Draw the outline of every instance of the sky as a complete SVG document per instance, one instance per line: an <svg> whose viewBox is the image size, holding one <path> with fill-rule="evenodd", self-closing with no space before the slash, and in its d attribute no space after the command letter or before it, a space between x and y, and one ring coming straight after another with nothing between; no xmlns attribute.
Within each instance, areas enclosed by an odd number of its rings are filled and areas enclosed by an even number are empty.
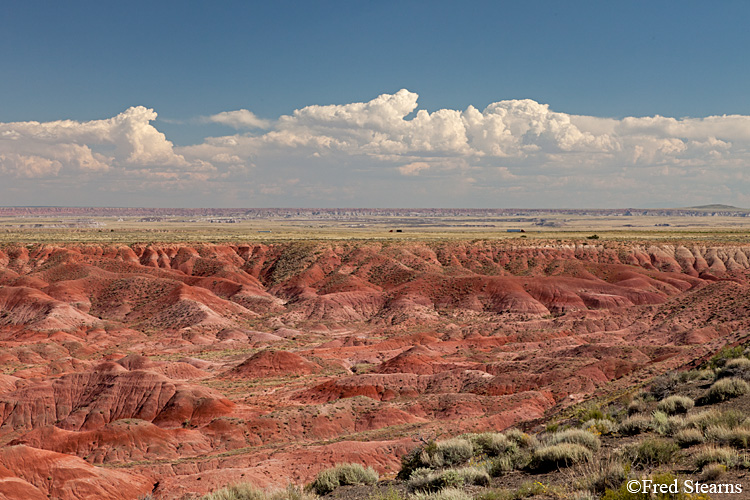
<svg viewBox="0 0 750 500"><path fill-rule="evenodd" d="M0 4L0 205L203 207L452 207L482 208L671 207L720 203L750 208L750 65L746 63L750 40L750 2L636 1L319 1L123 2L30 0Z"/></svg>

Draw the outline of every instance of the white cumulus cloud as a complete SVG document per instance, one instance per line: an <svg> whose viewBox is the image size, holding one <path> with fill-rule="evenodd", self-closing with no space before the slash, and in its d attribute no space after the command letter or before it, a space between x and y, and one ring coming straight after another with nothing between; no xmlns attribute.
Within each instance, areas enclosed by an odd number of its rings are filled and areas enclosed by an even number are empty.
<svg viewBox="0 0 750 500"><path fill-rule="evenodd" d="M222 112L211 116L207 118L207 121L226 125L236 129L251 129L255 128L260 129L265 129L270 127L270 121L259 118L253 113L246 109L242 109L238 110Z"/></svg>

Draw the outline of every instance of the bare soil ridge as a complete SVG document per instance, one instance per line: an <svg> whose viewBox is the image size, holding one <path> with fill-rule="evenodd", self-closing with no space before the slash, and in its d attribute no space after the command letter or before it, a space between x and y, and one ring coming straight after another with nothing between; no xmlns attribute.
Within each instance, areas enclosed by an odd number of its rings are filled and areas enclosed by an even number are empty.
<svg viewBox="0 0 750 500"><path fill-rule="evenodd" d="M131 498L151 492L158 498L179 498L213 489L238 480L265 486L305 482L326 466L347 460L371 465L386 475L398 471L399 457L415 445L416 436L447 436L462 431L498 430L529 422L597 394L633 387L656 374L682 367L736 339L750 327L750 246L687 244L665 245L612 243L495 242L482 241L386 242L307 241L272 244L199 245L8 245L0 248L0 367L0 490L9 498L34 498L36 494L75 498L94 486L100 498ZM64 479L53 474L57 461L86 481Z"/></svg>

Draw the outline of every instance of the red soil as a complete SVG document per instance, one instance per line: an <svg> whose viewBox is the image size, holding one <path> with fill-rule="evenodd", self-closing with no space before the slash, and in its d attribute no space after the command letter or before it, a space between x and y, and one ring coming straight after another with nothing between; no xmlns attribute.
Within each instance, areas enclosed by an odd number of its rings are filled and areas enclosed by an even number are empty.
<svg viewBox="0 0 750 500"><path fill-rule="evenodd" d="M541 417L545 412L683 365L739 338L736 333L750 327L749 247L531 243L517 244L478 241L441 243L294 243L267 245L8 246L0 249L0 491L6 498L133 498L152 491L157 498L172 499L244 480L264 486L308 481L319 469L340 461L359 461L391 475L417 435L445 436L468 430L501 429ZM95 468L92 464L118 465L117 469Z"/></svg>

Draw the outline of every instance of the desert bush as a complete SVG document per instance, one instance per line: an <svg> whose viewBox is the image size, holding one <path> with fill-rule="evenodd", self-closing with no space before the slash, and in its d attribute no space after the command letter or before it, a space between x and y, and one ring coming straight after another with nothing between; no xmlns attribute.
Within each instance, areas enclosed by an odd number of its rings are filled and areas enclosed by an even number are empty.
<svg viewBox="0 0 750 500"><path fill-rule="evenodd" d="M617 428L617 424L611 420L607 419L592 419L585 422L581 425L581 428L593 434L608 435L613 433Z"/></svg>
<svg viewBox="0 0 750 500"><path fill-rule="evenodd" d="M690 398L685 396L673 395L661 400L657 405L656 409L668 415L684 414L694 407L694 401ZM749 364L750 360L748 360Z"/></svg>
<svg viewBox="0 0 750 500"><path fill-rule="evenodd" d="M296 486L290 485L285 490L265 491L247 483L241 483L226 487L203 496L200 500L313 500L317 498L315 495L305 492ZM142 499L149 500L150 495Z"/></svg>
<svg viewBox="0 0 750 500"><path fill-rule="evenodd" d="M679 373L672 372L656 377L652 381L649 390L652 396L657 400L661 400L672 394L677 386L681 383L680 377Z"/></svg>
<svg viewBox="0 0 750 500"><path fill-rule="evenodd" d="M203 496L200 500L267 500L268 496L264 491L248 483L242 483L223 488Z"/></svg>
<svg viewBox="0 0 750 500"><path fill-rule="evenodd" d="M531 458L531 451L517 448L501 456L493 458L489 464L488 469L490 476L497 477L514 470L520 470L525 468L529 465Z"/></svg>
<svg viewBox="0 0 750 500"><path fill-rule="evenodd" d="M538 441L536 437L532 435L526 433L514 428L504 431L504 435L509 439L517 444L521 448L530 449L538 446Z"/></svg>
<svg viewBox="0 0 750 500"><path fill-rule="evenodd" d="M359 464L345 463L322 471L318 474L313 482L309 484L309 489L320 495L324 495L333 491L339 486L348 485L370 485L374 484L378 481L379 477L378 473L370 467L366 468Z"/></svg>
<svg viewBox="0 0 750 500"><path fill-rule="evenodd" d="M670 440L657 438L658 439L647 439L626 448L626 454L635 465L653 466L665 464L671 461L679 448L674 442Z"/></svg>
<svg viewBox="0 0 750 500"><path fill-rule="evenodd" d="M718 380L711 386L706 394L699 399L701 404L712 404L728 400L745 394L750 392L750 385L742 379L736 378L723 378Z"/></svg>
<svg viewBox="0 0 750 500"><path fill-rule="evenodd" d="M663 435L668 434L670 429L669 422L669 418L666 413L659 411L653 411L651 419L651 426L653 430L659 434Z"/></svg>
<svg viewBox="0 0 750 500"><path fill-rule="evenodd" d="M413 471L418 468L437 468L447 466L459 465L466 462L473 457L474 449L472 442L466 439L456 438L444 441L436 442L432 441L421 447L416 448L402 458L402 466L400 471L398 477L402 479L408 479Z"/></svg>
<svg viewBox="0 0 750 500"><path fill-rule="evenodd" d="M488 432L472 435L470 439L473 445L475 454L483 453L491 457L502 455L518 448L517 442L510 440L506 435L499 433Z"/></svg>
<svg viewBox="0 0 750 500"><path fill-rule="evenodd" d="M472 500L472 496L460 489L456 488L448 488L432 493L422 492L417 492L410 497L410 500Z"/></svg>
<svg viewBox="0 0 750 500"><path fill-rule="evenodd" d="M683 423L685 428L693 427L704 431L709 427L713 425L734 428L740 425L745 419L744 413L734 410L721 411L716 409L711 409L686 416Z"/></svg>
<svg viewBox="0 0 750 500"><path fill-rule="evenodd" d="M740 346L736 346L734 347L726 347L722 348L719 352L710 359L709 364L710 367L715 369L718 368L722 368L729 360L739 358L744 356L744 347Z"/></svg>
<svg viewBox="0 0 750 500"><path fill-rule="evenodd" d="M699 478L703 481L714 481L721 477L727 470L727 466L717 463L708 463L703 469Z"/></svg>
<svg viewBox="0 0 750 500"><path fill-rule="evenodd" d="M567 492L563 491L558 487L544 484L538 481L532 482L525 482L516 490L499 489L485 492L478 496L476 500L522 500L527 498L544 496L544 498L568 498Z"/></svg>
<svg viewBox="0 0 750 500"><path fill-rule="evenodd" d="M619 457L610 455L600 460L594 460L581 464L573 469L569 469L569 479L565 482L578 489L596 493L600 495L604 493L607 489L616 489L627 479L630 467L625 465Z"/></svg>
<svg viewBox="0 0 750 500"><path fill-rule="evenodd" d="M629 416L646 411L647 405L643 400L639 399L633 399L628 405L627 409L627 413Z"/></svg>
<svg viewBox="0 0 750 500"><path fill-rule="evenodd" d="M580 444L565 442L541 447L534 450L529 467L533 470L540 471L547 471L559 468L566 467L592 459L593 455L592 451L588 448Z"/></svg>
<svg viewBox="0 0 750 500"><path fill-rule="evenodd" d="M701 469L709 464L720 464L730 468L736 466L739 462L739 456L736 450L726 447L705 446L696 453L694 457L696 468Z"/></svg>
<svg viewBox="0 0 750 500"><path fill-rule="evenodd" d="M677 444L682 448L686 448L694 445L703 443L705 440L703 433L698 429L692 428L684 429L675 433L674 438Z"/></svg>
<svg viewBox="0 0 750 500"><path fill-rule="evenodd" d="M578 410L577 415L578 420L579 424L589 420L596 419L606 419L605 415L599 406L591 404Z"/></svg>
<svg viewBox="0 0 750 500"><path fill-rule="evenodd" d="M720 371L716 375L717 379L735 377L740 378L746 381L750 380L750 359L742 357L743 358L736 358L728 360Z"/></svg>
<svg viewBox="0 0 750 500"><path fill-rule="evenodd" d="M546 441L546 445L554 445L564 443L578 444L584 446L592 451L597 451L600 446L600 441L597 436L585 430L577 429L570 429L558 432L548 437Z"/></svg>
<svg viewBox="0 0 750 500"><path fill-rule="evenodd" d="M618 433L625 435L636 435L651 429L651 420L649 417L641 415L633 415L623 420L618 427Z"/></svg>
<svg viewBox="0 0 750 500"><path fill-rule="evenodd" d="M474 467L466 467L457 469L450 469L437 472L432 471L425 473L420 470L419 473L412 474L406 486L412 491L434 492L445 488L458 487L466 485L474 485L485 486L489 484L489 474L484 468Z"/></svg>
<svg viewBox="0 0 750 500"><path fill-rule="evenodd" d="M730 428L722 425L713 425L706 428L705 435L707 440L713 442L723 445L728 445L737 448L743 449L748 447L748 443L750 443L750 429L743 427Z"/></svg>

